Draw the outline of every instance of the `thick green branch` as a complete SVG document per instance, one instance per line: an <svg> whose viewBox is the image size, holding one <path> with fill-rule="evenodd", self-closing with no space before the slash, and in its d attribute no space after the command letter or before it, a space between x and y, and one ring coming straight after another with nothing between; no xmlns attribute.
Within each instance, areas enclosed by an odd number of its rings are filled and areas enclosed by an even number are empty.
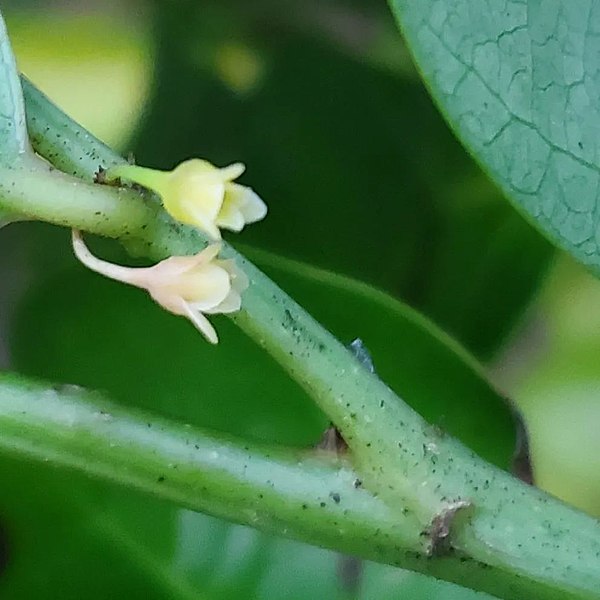
<svg viewBox="0 0 600 600"><path fill-rule="evenodd" d="M391 511L387 505L362 487L359 477L346 463L323 451L291 451L244 442L162 419L110 403L99 394L73 386L52 387L4 374L0 376L0 449L79 470L89 475L119 483L189 508L280 535L439 576L479 588L484 585L493 590L511 590L514 585L512 575L488 569L477 563L457 556L427 559L408 549L419 532L417 521L401 510Z"/></svg>
<svg viewBox="0 0 600 600"><path fill-rule="evenodd" d="M0 167L0 193L3 209L26 218L31 218L69 227L92 231L100 235L126 240L133 233L138 233L156 218L157 209L155 204L144 201L140 194L124 189L111 188L88 183L64 174L38 158L26 153L21 156L9 167Z"/></svg>
<svg viewBox="0 0 600 600"><path fill-rule="evenodd" d="M77 123L65 117L64 113L56 106L25 77L21 75L21 85L28 109L26 115L30 139L37 152L49 160L56 168L92 183L95 174L101 166L105 168L125 162L122 158Z"/></svg>
<svg viewBox="0 0 600 600"><path fill-rule="evenodd" d="M523 484L487 464L454 440L438 435L382 382L362 368L346 349L262 273L231 248L227 246L224 253L237 259L250 278L251 286L244 295L243 310L233 317L240 327L267 349L310 394L341 430L352 451L354 465L368 488L379 494L395 512L402 505L424 526L440 517L455 500L468 501L473 507L460 513L453 526L452 546L477 560L514 574L513 587L503 597L528 598L534 596L538 598L595 598L600 584L600 529L596 521ZM29 87L26 95L30 131L37 149L68 171L90 179L89 168L81 169L82 157L105 152L106 147L97 145L89 135L85 136L63 116L59 126L56 109L52 108ZM147 223L123 223L127 209L123 208L119 215L105 214L102 222L96 222L90 213L86 230L107 235L106 218L115 232L127 230L127 242L134 251L154 259L196 251L205 241L196 231L176 225L163 212ZM69 141L60 148L52 146L53 134L48 134L56 126ZM422 551L436 541L425 537L421 542ZM98 187L98 194L119 192ZM59 195L52 202L61 204Z"/></svg>
<svg viewBox="0 0 600 600"><path fill-rule="evenodd" d="M395 515L383 503L361 487L358 477L349 467L323 451L287 451L235 440L112 404L99 394L73 386L49 386L8 375L0 375L0 447L11 452L23 453L136 488L187 507L282 535L287 535L350 552L358 552L369 538L377 539L383 551L372 557L389 562L398 559L398 548L407 548L418 533L418 524L409 516Z"/></svg>

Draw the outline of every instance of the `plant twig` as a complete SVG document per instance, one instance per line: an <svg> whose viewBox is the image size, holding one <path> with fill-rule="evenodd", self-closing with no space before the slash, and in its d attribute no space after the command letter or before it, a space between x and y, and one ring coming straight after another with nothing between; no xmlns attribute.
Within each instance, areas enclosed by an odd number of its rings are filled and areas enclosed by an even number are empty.
<svg viewBox="0 0 600 600"><path fill-rule="evenodd" d="M343 435L349 447L353 463L367 489L379 495L396 515L407 510L427 534L412 540L411 546L426 556L428 549L437 548L439 540L431 538L442 515L453 514L450 521L444 520L443 532L448 552L459 551L510 576L512 583L504 598L595 598L600 584L600 529L597 522L483 462L455 440L438 434L313 319L251 263L226 244L223 255L236 259L252 283L244 295L243 310L233 316L234 321L264 348L307 390ZM0 173L2 204L13 209L27 195L29 215L121 239L131 251L157 260L173 254L191 254L206 242L198 232L173 222L150 201L147 222L140 216L142 196L135 200L114 189L82 183L82 206L70 223L57 184L52 195L36 190L35 177L27 184L22 176L19 185L28 185L26 194L18 192L7 169ZM98 167L85 157L106 155L107 150L41 97L32 86L25 86L29 128L36 150L60 167L89 181ZM114 213L104 207L99 216L93 209L95 193L100 206L111 193L119 208ZM449 508L467 502L471 508L452 513ZM483 576L476 589L490 589ZM56 144L55 127L61 132L62 146ZM119 160L115 155L105 156L114 162Z"/></svg>
<svg viewBox="0 0 600 600"><path fill-rule="evenodd" d="M78 470L101 479L115 482L198 511L204 512L268 532L438 576L478 587L483 573L495 590L512 587L512 576L498 571L489 572L476 562L460 557L429 559L408 549L419 526L410 515L390 510L385 503L356 483L358 477L348 463L322 451L293 451L251 443L174 422L111 403L100 394L74 386L51 386L3 373L0 377L0 449Z"/></svg>

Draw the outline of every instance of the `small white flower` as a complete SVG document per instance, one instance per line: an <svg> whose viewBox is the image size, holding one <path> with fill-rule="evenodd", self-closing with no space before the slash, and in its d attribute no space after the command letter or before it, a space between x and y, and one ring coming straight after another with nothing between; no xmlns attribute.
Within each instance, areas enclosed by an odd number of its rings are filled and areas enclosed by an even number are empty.
<svg viewBox="0 0 600 600"><path fill-rule="evenodd" d="M90 252L78 231L73 230L72 236L73 248L76 256L85 266L109 278L141 288L146 289L152 298L167 311L189 318L201 333L214 345L218 342L217 334L204 314L232 313L239 310L241 306L241 294L248 286L247 276L235 265L234 260L223 260L216 258L222 246L214 243L195 255L189 256L174 256L166 259L151 267L133 268L116 265L99 259Z"/></svg>
<svg viewBox="0 0 600 600"><path fill-rule="evenodd" d="M109 181L119 178L134 182L152 190L161 197L165 210L174 218L181 222L195 226L207 233L213 240L219 240L221 236L219 228L240 232L246 225L263 219L267 213L267 207L263 200L250 188L233 182L246 170L242 163L236 163L219 169L207 161L199 159L190 159L180 164L173 171L162 171L129 164L118 165L107 170L104 177Z"/></svg>

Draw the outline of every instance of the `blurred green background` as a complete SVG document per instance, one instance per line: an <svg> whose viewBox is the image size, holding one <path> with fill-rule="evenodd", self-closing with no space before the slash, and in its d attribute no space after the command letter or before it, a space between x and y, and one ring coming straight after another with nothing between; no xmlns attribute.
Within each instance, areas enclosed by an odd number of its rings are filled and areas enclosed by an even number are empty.
<svg viewBox="0 0 600 600"><path fill-rule="evenodd" d="M124 154L132 150L138 163L168 169L189 156L202 156L221 166L240 159L248 166L242 182L257 189L270 206L269 218L241 235L242 243L367 282L421 311L484 363L495 385L521 408L528 429L537 484L591 513L600 515L599 362L594 358L600 347L600 284L556 252L504 201L454 138L426 94L385 3L373 0L137 1L6 1L2 3L20 69L69 114ZM85 597L328 598L360 597L475 598L475 594L386 567L366 564L359 584L339 574L344 562L335 554L284 541L145 499L65 473L10 459L0 461L6 492L0 502L6 568L0 579L3 597ZM201 347L189 325L163 313L144 296L85 272L72 260L66 232L38 224L20 224L1 230L0 241L3 364L30 375L103 389L119 400L218 429L289 444L309 446L327 424L322 416L276 366L224 320L216 320L223 342L217 350ZM369 337L368 324L335 315L349 310L326 280L317 288L291 279L288 288L347 342L357 336ZM374 342L374 363L393 373L393 363L420 354L408 345L397 355ZM428 417L443 425L445 409L438 407ZM480 434L494 438L494 422Z"/></svg>

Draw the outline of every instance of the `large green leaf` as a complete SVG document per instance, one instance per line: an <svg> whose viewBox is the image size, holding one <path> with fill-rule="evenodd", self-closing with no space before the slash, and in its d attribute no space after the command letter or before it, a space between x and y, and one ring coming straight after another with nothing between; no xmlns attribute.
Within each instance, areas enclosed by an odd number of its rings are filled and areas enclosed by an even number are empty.
<svg viewBox="0 0 600 600"><path fill-rule="evenodd" d="M143 293L70 266L33 289L18 314L11 346L15 365L25 373L107 390L122 403L144 407L192 423L277 442L307 446L316 443L327 424L304 393L282 373L277 365L225 319L215 319L222 343L215 349L204 342L186 321L163 312ZM91 576L105 579L97 597L109 590L145 590L144 584L154 586L154 597L190 597L189 590L203 590L207 598L312 598L340 594L336 555L278 540L73 477L9 461L0 467L4 480L12 482L0 500L0 510L13 542L6 584L16 597L51 597L60 584L62 571L53 562L39 579L23 580L47 540L60 540L62 569L81 568L81 577L71 582L73 590L82 589ZM384 294L350 280L295 263L280 260L260 252L261 263L345 341L361 336L382 376L441 427L456 432L495 463L508 465L513 443L512 421L506 406L486 384L471 359L423 319ZM409 592L416 598L444 597L471 598L471 593L385 567L367 566L362 598ZM291 564L305 565L292 577L288 571ZM31 487L45 490L43 498L31 492ZM123 573L130 573L130 580L122 582Z"/></svg>
<svg viewBox="0 0 600 600"><path fill-rule="evenodd" d="M4 21L0 12L0 160L10 163L14 158L27 149L29 145L26 126L24 105L18 73Z"/></svg>
<svg viewBox="0 0 600 600"><path fill-rule="evenodd" d="M600 74L598 68L600 20L600 3L595 0L576 2L565 0L519 2L467 0L389 0L429 88L453 128L480 163L521 211L551 239L598 273L600 265L598 235L600 198L599 194Z"/></svg>
<svg viewBox="0 0 600 600"><path fill-rule="evenodd" d="M157 14L159 48L154 95L134 147L138 162L168 168L178 161L197 154L220 164L242 159L249 167L243 181L256 188L270 205L269 219L243 233L249 243L375 284L426 313L481 358L488 358L504 339L536 288L552 247L510 209L453 138L416 77L376 68L362 56L360 43L350 52L313 24L324 21L316 3L256 1L263 9L237 1L212 5L186 2L185 19L180 5L163 2ZM256 61L256 82L244 92L232 87L223 58L234 49L245 61ZM328 2L323 4L375 29L394 23L374 15L370 1ZM273 27L280 28L280 35L272 35ZM327 26L337 32L334 21Z"/></svg>

